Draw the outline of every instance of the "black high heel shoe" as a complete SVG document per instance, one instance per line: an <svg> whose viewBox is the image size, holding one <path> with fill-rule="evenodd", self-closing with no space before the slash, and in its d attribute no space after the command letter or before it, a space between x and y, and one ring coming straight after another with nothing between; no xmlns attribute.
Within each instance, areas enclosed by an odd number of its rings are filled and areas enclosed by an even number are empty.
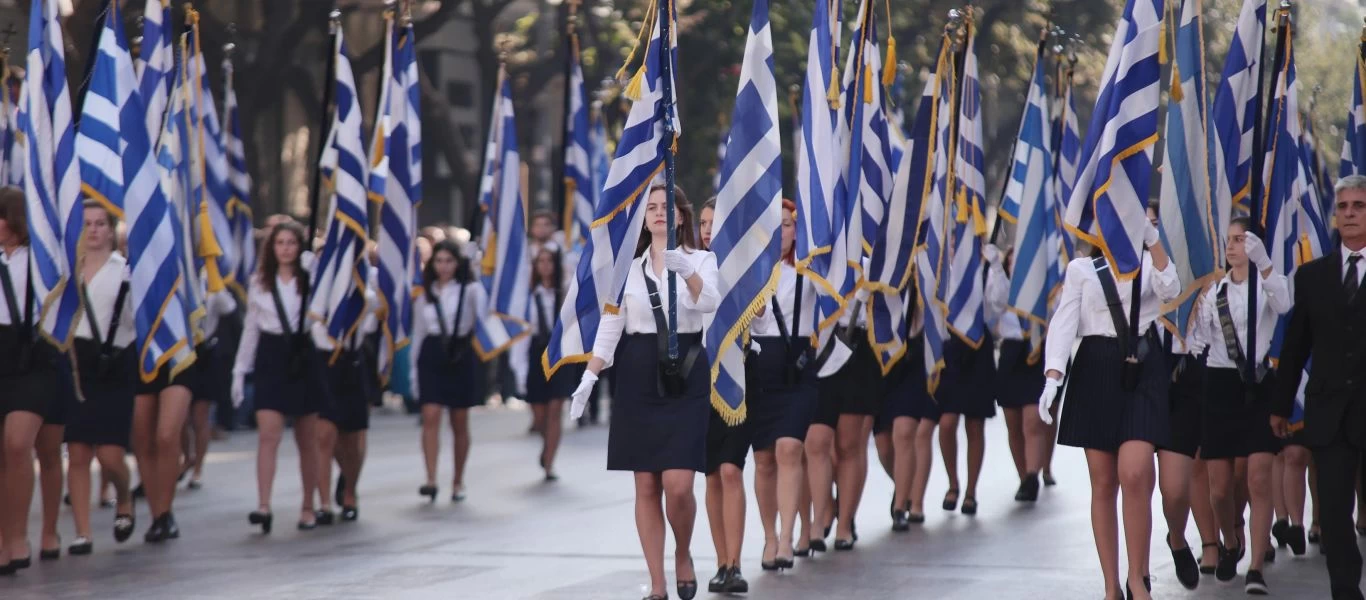
<svg viewBox="0 0 1366 600"><path fill-rule="evenodd" d="M910 528L909 511L894 511L893 516L893 520L891 528L893 532L907 532Z"/></svg>
<svg viewBox="0 0 1366 600"><path fill-rule="evenodd" d="M959 490L956 488L951 488L946 493L942 505L943 510L948 511L952 511L956 510L958 502Z"/></svg>
<svg viewBox="0 0 1366 600"><path fill-rule="evenodd" d="M263 534L270 534L272 529L273 521L273 513L266 511L254 511L249 514L248 520L251 525L260 525Z"/></svg>
<svg viewBox="0 0 1366 600"><path fill-rule="evenodd" d="M91 554L93 550L93 543L89 538L83 537L77 537L73 544L68 547L68 554L75 556L82 556Z"/></svg>
<svg viewBox="0 0 1366 600"><path fill-rule="evenodd" d="M689 580L683 580L679 579L676 584L678 595L681 600L691 600L696 596L698 589L698 583L696 577L692 559L690 557L690 566L694 573L693 579Z"/></svg>
<svg viewBox="0 0 1366 600"><path fill-rule="evenodd" d="M777 562L776 555L774 561L763 561L761 557L761 569L764 571L775 571L779 569ZM762 553L766 554L769 546L766 542Z"/></svg>
<svg viewBox="0 0 1366 600"><path fill-rule="evenodd" d="M857 538L845 540L837 538L834 543L834 549L837 551L851 551L854 547Z"/></svg>
<svg viewBox="0 0 1366 600"><path fill-rule="evenodd" d="M964 497L961 510L962 514L968 516L976 516L978 509L978 503L974 495L969 495Z"/></svg>
<svg viewBox="0 0 1366 600"><path fill-rule="evenodd" d="M819 552L827 552L828 550L824 539L808 539L809 548L808 549L812 556Z"/></svg>
<svg viewBox="0 0 1366 600"><path fill-rule="evenodd" d="M353 522L358 520L358 508L354 506L343 506L341 513L341 520L345 522Z"/></svg>
<svg viewBox="0 0 1366 600"><path fill-rule="evenodd" d="M439 491L436 485L422 485L419 490L419 495L428 497L430 503L435 503Z"/></svg>
<svg viewBox="0 0 1366 600"><path fill-rule="evenodd" d="M319 510L315 512L315 524L321 526L330 526L335 522L336 514L330 510Z"/></svg>

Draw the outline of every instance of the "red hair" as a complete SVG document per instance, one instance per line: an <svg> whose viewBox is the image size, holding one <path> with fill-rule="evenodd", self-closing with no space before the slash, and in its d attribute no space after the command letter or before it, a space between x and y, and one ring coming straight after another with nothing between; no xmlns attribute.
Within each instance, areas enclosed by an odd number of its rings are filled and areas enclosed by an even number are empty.
<svg viewBox="0 0 1366 600"><path fill-rule="evenodd" d="M795 264L795 237L792 247L782 256L782 260L789 264ZM783 211L791 211L795 217L797 210L795 203L792 200L784 198L781 202Z"/></svg>

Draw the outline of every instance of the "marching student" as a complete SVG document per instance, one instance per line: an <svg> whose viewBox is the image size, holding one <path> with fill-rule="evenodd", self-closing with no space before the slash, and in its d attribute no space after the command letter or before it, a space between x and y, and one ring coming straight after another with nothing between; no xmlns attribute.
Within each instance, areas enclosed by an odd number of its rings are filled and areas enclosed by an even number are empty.
<svg viewBox="0 0 1366 600"><path fill-rule="evenodd" d="M224 336L220 335L220 327L237 312L237 303L232 291L226 288L212 294L205 293L205 315L201 323L203 331L203 341L196 346L195 379L199 384L191 406L190 425L193 442L192 453L186 452L192 459L188 469L192 469L187 487L192 490L201 489L204 463L211 436L210 414L221 402L220 397L224 390L231 390L231 366L223 357L235 349L224 342Z"/></svg>
<svg viewBox="0 0 1366 600"><path fill-rule="evenodd" d="M680 189L675 191L677 249L667 250L668 235L666 189L656 184L645 194L645 222L628 275L618 313L603 315L587 368L572 398L571 419L582 414L590 392L603 369L615 365L615 383L608 443L608 470L634 473L636 524L651 579L648 600L667 599L664 565L665 512L677 545L674 558L678 597L691 600L697 593L697 577L690 549L696 511L693 484L696 473L706 470L710 388L710 364L702 345L702 328L705 315L715 311L721 301L717 286L718 269L715 256L696 247L692 209ZM669 297L666 291L670 278L677 284L677 360L667 357Z"/></svg>
<svg viewBox="0 0 1366 600"><path fill-rule="evenodd" d="M91 520L92 476L90 467L92 460L98 460L101 472L113 482L117 497L114 536L117 542L125 542L132 534L135 527L129 468L125 462L126 450L130 444L137 365L133 344L135 333L134 315L129 286L129 271L126 259L115 250L114 218L102 204L88 200L84 204L84 235L80 285L85 314L77 326L74 345L75 367L83 401L75 403L65 434L70 464L68 476L69 496L77 537L67 549L70 555L91 554L93 544Z"/></svg>
<svg viewBox="0 0 1366 600"><path fill-rule="evenodd" d="M1127 597L1149 600L1147 569L1152 514L1151 499L1155 484L1154 449L1169 444L1170 430L1168 411L1169 372L1157 346L1153 325L1164 303L1179 296L1180 281L1160 242L1157 228L1147 224L1140 276L1121 282L1098 248L1091 258L1076 258L1068 264L1060 299L1050 323L1045 346L1045 383L1038 408L1042 422L1052 423L1051 408L1066 372L1071 372L1059 425L1058 444L1084 448L1092 486L1091 514L1096 547L1109 599ZM1123 586L1119 577L1117 496L1123 494L1125 539L1128 552L1128 574ZM1081 344L1069 369L1072 346L1080 338ZM1137 335L1129 325L1118 329L1116 323L1137 323Z"/></svg>
<svg viewBox="0 0 1366 600"><path fill-rule="evenodd" d="M1292 308L1287 278L1273 270L1273 264L1262 241L1250 231L1251 220L1239 217L1229 223L1226 254L1230 269L1226 277L1204 295L1199 313L1200 338L1208 340L1209 352L1205 374L1205 392L1202 425L1201 452L1209 474L1211 496L1223 541L1215 577L1224 582L1236 577L1237 564L1247 549L1239 541L1241 514L1235 503L1235 462L1245 462L1251 514L1250 523L1251 562L1245 578L1245 590L1250 594L1267 594L1267 587L1261 572L1269 545L1274 509L1271 496L1272 466L1281 444L1268 425L1271 409L1270 392L1275 384L1275 374L1266 362L1279 317ZM1249 320L1248 291L1249 265L1256 266L1257 315L1257 348L1245 348ZM1247 352L1255 352L1250 358L1256 367L1249 373Z"/></svg>
<svg viewBox="0 0 1366 600"><path fill-rule="evenodd" d="M988 265L987 279L984 292L988 323L994 323L994 336L1001 341L996 386L996 400L1004 412L1010 448L1020 482L1014 500L1022 502L1037 502L1040 485L1039 474L1043 467L1047 445L1051 443L1052 429L1038 417L1037 404L1044 381L1042 357L1031 356L1031 345L1028 338L1030 325L1027 319L1007 309L1014 263L1014 249L1008 249L1003 253L993 245L987 245L984 252Z"/></svg>
<svg viewBox="0 0 1366 600"><path fill-rule="evenodd" d="M957 335L951 335L945 343L944 354L945 366L936 398L940 401L942 413L939 425L939 437L941 453L948 478L949 488L942 502L942 509L953 512L958 506L961 491L961 513L971 517L978 511L977 487L985 454L985 419L995 417L996 368L994 356L994 339L989 329L983 334L980 344L976 349ZM960 488L958 472L958 425L961 420L964 424L967 442L967 479L965 488ZM1000 260L999 250L995 256Z"/></svg>
<svg viewBox="0 0 1366 600"><path fill-rule="evenodd" d="M301 263L305 240L304 230L290 220L274 225L263 244L259 269L249 289L243 333L235 358L231 391L234 405L240 406L244 398L245 377L253 375L254 406L258 432L257 461L258 508L248 515L249 524L261 526L263 533L270 534L273 523L271 500L279 449L284 433L286 419L292 419L303 493L298 524L299 531L315 529L317 522L312 493L317 484L317 421L325 389L314 351L313 339L304 328L309 273Z"/></svg>
<svg viewBox="0 0 1366 600"><path fill-rule="evenodd" d="M875 442L885 470L894 483L894 489L891 507L892 531L907 532L912 524L923 523L924 513L912 513L912 493L917 466L916 435L920 425L918 406L928 400L924 363L923 328L923 312L920 308L917 294L909 287L902 300L907 311L906 353L884 380L888 390L883 411L875 423Z"/></svg>
<svg viewBox="0 0 1366 600"><path fill-rule="evenodd" d="M552 242L548 242L539 249L533 257L530 311L531 338L529 346L529 366L526 384L526 398L532 409L534 429L539 432L543 442L538 461L546 482L558 481L554 466L563 430L563 406L581 377L582 365L565 365L552 375L547 376L541 359L549 344L551 334L562 303L565 289L565 271L559 248Z"/></svg>
<svg viewBox="0 0 1366 600"><path fill-rule="evenodd" d="M487 314L488 299L485 289L474 277L470 259L464 256L454 241L444 240L435 244L430 259L423 268L424 292L415 300L412 341L413 353L410 365L414 393L421 404L422 446L427 481L419 488L419 494L434 503L439 492L437 479L442 414L449 411L449 421L453 433L454 469L451 500L459 503L465 500L464 476L471 445L468 409L484 404L484 366L474 351L472 343L477 322Z"/></svg>

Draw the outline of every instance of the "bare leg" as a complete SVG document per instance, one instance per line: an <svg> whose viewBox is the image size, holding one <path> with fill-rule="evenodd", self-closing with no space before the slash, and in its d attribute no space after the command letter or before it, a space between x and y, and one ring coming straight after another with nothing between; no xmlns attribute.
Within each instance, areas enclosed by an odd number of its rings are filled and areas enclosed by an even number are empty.
<svg viewBox="0 0 1366 600"><path fill-rule="evenodd" d="M6 511L2 516L8 524L4 531L4 541L8 548L10 560L29 557L28 520L35 477L32 465L35 444L43 421L39 415L24 411L17 411L6 414L4 423L5 487L4 492L7 498Z"/></svg>
<svg viewBox="0 0 1366 600"><path fill-rule="evenodd" d="M635 518L637 530L650 578L651 594L664 596L667 589L663 564L663 557L665 536L662 503L663 488L661 475L656 473L635 473Z"/></svg>
<svg viewBox="0 0 1366 600"><path fill-rule="evenodd" d="M1197 526L1202 546L1200 562L1201 566L1213 568L1217 565L1218 555L1217 546L1206 546L1206 544L1217 544L1219 540L1219 527L1211 500L1211 496L1207 462L1197 457L1191 465L1190 498L1191 513Z"/></svg>
<svg viewBox="0 0 1366 600"><path fill-rule="evenodd" d="M318 424L320 420L316 413L295 418L294 424L294 436L299 455L299 466L303 496L300 523L314 523L316 518L313 499L313 491L318 488ZM321 494L330 501L330 490L326 490ZM331 462L330 452L326 461Z"/></svg>
<svg viewBox="0 0 1366 600"><path fill-rule="evenodd" d="M339 438L339 446L338 461L345 483L343 490L343 506L356 507L356 491L364 462L367 438L367 432L363 430L355 432L341 434Z"/></svg>
<svg viewBox="0 0 1366 600"><path fill-rule="evenodd" d="M834 442L834 430L826 425L814 424L809 427L805 447L807 466L807 476L812 504L812 518L813 532L821 532L830 525L833 510L831 492L833 477L832 459ZM809 539L823 539L823 535L819 538L813 536Z"/></svg>
<svg viewBox="0 0 1366 600"><path fill-rule="evenodd" d="M798 491L796 516L799 524L798 538L795 543L797 551L809 550L810 546L809 542L813 534L812 519L812 501L808 477L806 457L804 447L799 453Z"/></svg>
<svg viewBox="0 0 1366 600"><path fill-rule="evenodd" d="M332 490L333 458L337 451L339 434L335 423L323 418L315 418L315 424L316 436L314 465L317 483L316 490L319 497L321 510L327 512L332 512ZM314 489L310 488L307 493L311 497ZM300 435L296 427L296 436ZM300 440L301 445L306 440Z"/></svg>
<svg viewBox="0 0 1366 600"><path fill-rule="evenodd" d="M923 515L925 511L924 504L924 498L933 464L933 445L934 431L937 425L936 421L932 419L921 419L917 425L915 443L915 459L916 467L910 495L911 513L918 515Z"/></svg>
<svg viewBox="0 0 1366 600"><path fill-rule="evenodd" d="M453 490L457 492L463 492L465 468L469 456L471 445L471 438L469 424L469 409L455 409L450 412L450 421L453 432L455 463L455 472L453 482Z"/></svg>
<svg viewBox="0 0 1366 600"><path fill-rule="evenodd" d="M836 439L838 447L837 484L839 491L839 515L836 540L852 540L857 511L867 476L867 448L872 426L872 417L863 415L840 415Z"/></svg>
<svg viewBox="0 0 1366 600"><path fill-rule="evenodd" d="M780 548L775 522L778 515L778 494L777 490L779 469L774 449L755 450L754 493L764 534L764 547L761 559L763 563L771 563Z"/></svg>
<svg viewBox="0 0 1366 600"><path fill-rule="evenodd" d="M258 438L257 464L256 468L258 483L258 509L262 512L270 513L273 484L277 468L278 451L283 436L284 418L281 413L271 410L256 410Z"/></svg>
<svg viewBox="0 0 1366 600"><path fill-rule="evenodd" d="M214 406L212 402L193 402L191 415L195 442L192 481L197 482L201 480L204 465L210 440L212 436L210 425L210 413Z"/></svg>
<svg viewBox="0 0 1366 600"><path fill-rule="evenodd" d="M1287 507L1287 517L1292 525L1303 525L1306 495L1307 489L1306 482L1309 460L1309 453L1306 447L1295 445L1290 445L1285 448L1282 453L1285 459L1285 471L1283 476L1284 496Z"/></svg>
<svg viewBox="0 0 1366 600"><path fill-rule="evenodd" d="M1151 501L1155 485L1154 448L1149 442L1130 441L1122 444L1119 451L1118 472L1123 501L1124 529L1128 558L1128 582L1136 599L1147 600L1151 597L1141 581L1149 572L1151 528L1152 522Z"/></svg>
<svg viewBox="0 0 1366 600"><path fill-rule="evenodd" d="M563 413L564 399L556 398L549 401L545 408L546 414L542 429L544 437L544 447L543 454L546 473L550 475L554 473L554 464L562 438L563 422Z"/></svg>
<svg viewBox="0 0 1366 600"><path fill-rule="evenodd" d="M1249 527L1250 531L1251 559L1250 569L1262 570L1266 553L1269 547L1271 526L1274 515L1274 509L1272 505L1272 470L1276 455L1269 453L1254 453L1248 459L1248 488L1251 510Z"/></svg>
<svg viewBox="0 0 1366 600"><path fill-rule="evenodd" d="M443 406L435 403L426 403L421 406L421 419L422 425L421 442L424 458L424 463L426 474L426 485L435 487L438 467L440 436L440 429Z"/></svg>
<svg viewBox="0 0 1366 600"><path fill-rule="evenodd" d="M696 506L693 489L694 472L689 470L669 470L662 473L661 478L666 504L667 517L677 545L675 551L675 572L677 581L697 581L690 552L690 544L696 516Z"/></svg>
<svg viewBox="0 0 1366 600"><path fill-rule="evenodd" d="M1023 410L1022 421L1024 426L1026 474L1037 474L1046 468L1047 462L1050 457L1053 441L1053 431L1052 426L1044 424L1040 418L1036 409L1032 407L1027 407Z"/></svg>
<svg viewBox="0 0 1366 600"><path fill-rule="evenodd" d="M42 514L41 550L60 550L61 543L57 528L62 502L64 476L61 448L63 442L64 426L44 424L40 429L36 442L36 448L39 465L40 489L40 498Z"/></svg>
<svg viewBox="0 0 1366 600"><path fill-rule="evenodd" d="M106 479L111 482L115 490L116 498L116 514L133 515L133 508L131 494L131 473L126 461L126 452L123 447L114 445L102 445L95 448L95 456L100 465L101 475L102 480Z"/></svg>
<svg viewBox="0 0 1366 600"><path fill-rule="evenodd" d="M1163 511L1167 524L1171 547L1178 550L1187 546L1185 533L1190 511L1190 477L1194 460L1176 452L1158 450L1159 476L1159 483L1162 499Z"/></svg>
<svg viewBox="0 0 1366 600"><path fill-rule="evenodd" d="M942 459L945 467L949 485L949 492L957 498L957 493L960 489L958 474L956 470L957 464L957 451L958 447L957 430L960 416L956 414L944 413L940 419L939 439Z"/></svg>
<svg viewBox="0 0 1366 600"><path fill-rule="evenodd" d="M721 465L720 474L722 484L724 524L726 531L726 554L732 566L739 566L744 535L745 513L746 502L742 470L738 466L727 463Z"/></svg>
<svg viewBox="0 0 1366 600"><path fill-rule="evenodd" d="M727 559L727 553L726 532L724 514L724 493L719 472L705 476L705 507L708 519L708 523L717 559L717 568L729 566Z"/></svg>
<svg viewBox="0 0 1366 600"><path fill-rule="evenodd" d="M984 461L985 448L984 419L967 418L965 422L965 430L968 444L967 459L968 476L965 497L977 498L977 487Z"/></svg>
<svg viewBox="0 0 1366 600"><path fill-rule="evenodd" d="M91 466L95 452L92 446L82 443L73 443L68 445L69 462L68 483L71 510L77 537L92 538L91 515L92 479Z"/></svg>
<svg viewBox="0 0 1366 600"><path fill-rule="evenodd" d="M1234 484L1234 476L1233 459L1205 459L1208 472L1211 501L1219 528L1222 534L1223 542L1225 546L1231 549L1237 547L1238 541L1233 488Z"/></svg>
<svg viewBox="0 0 1366 600"><path fill-rule="evenodd" d="M894 493L893 504L897 510L905 510L910 501L911 492L916 468L915 437L918 424L918 420L908 417L897 417L893 422L891 436L895 459L893 466Z"/></svg>
<svg viewBox="0 0 1366 600"><path fill-rule="evenodd" d="M159 392L156 431L156 492L162 511L155 516L171 512L175 493L176 480L181 471L181 463L182 449L179 443L184 429L191 402L190 390L180 385L173 385ZM150 500L153 492L152 486L144 483Z"/></svg>
<svg viewBox="0 0 1366 600"><path fill-rule="evenodd" d="M889 430L878 433L875 433L873 437L874 441L874 446L878 456L879 462L888 478L894 479L894 460L895 458L893 445L891 439L891 432Z"/></svg>
<svg viewBox="0 0 1366 600"><path fill-rule="evenodd" d="M807 487L803 485L803 468L802 464L803 442L794 438L780 438L776 443L777 479L777 506L779 514L778 557L791 559L794 546L794 525L801 500L802 492Z"/></svg>
<svg viewBox="0 0 1366 600"><path fill-rule="evenodd" d="M1028 472L1023 409L1015 407L1013 408L1004 408L1003 411L1008 434L1008 443L1012 458L1016 468L1018 478L1023 479Z"/></svg>
<svg viewBox="0 0 1366 600"><path fill-rule="evenodd" d="M157 471L157 457L155 439L156 435L159 398L154 394L144 394L135 396L135 400L131 436L131 444L136 460L139 477L145 492L150 515L154 518L160 515L166 508L157 503L159 499L151 490Z"/></svg>
<svg viewBox="0 0 1366 600"><path fill-rule="evenodd" d="M1096 547L1106 589L1106 597L1110 598L1112 593L1123 588L1120 582L1118 572L1118 519L1116 500L1119 492L1118 461L1116 454L1090 449L1085 450L1092 490L1091 499L1091 519Z"/></svg>

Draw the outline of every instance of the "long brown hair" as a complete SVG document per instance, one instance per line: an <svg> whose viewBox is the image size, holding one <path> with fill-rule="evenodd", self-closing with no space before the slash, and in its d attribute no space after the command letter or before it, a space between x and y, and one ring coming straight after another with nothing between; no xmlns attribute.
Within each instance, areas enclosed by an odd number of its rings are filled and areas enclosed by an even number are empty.
<svg viewBox="0 0 1366 600"><path fill-rule="evenodd" d="M790 265L795 265L795 259L796 239L794 230L794 240L790 249L780 257L782 261ZM782 212L792 212L794 220L794 229L796 224L795 221L797 210L795 202L785 198L781 200ZM780 245L781 243L781 231L780 233ZM780 219L780 229L781 227L781 217ZM780 216L785 217L785 215Z"/></svg>
<svg viewBox="0 0 1366 600"><path fill-rule="evenodd" d="M675 187L674 191L675 201L675 206L679 213L678 218L675 222L678 246L686 250L695 250L699 249L693 224L694 220L693 209L681 187ZM648 229L648 224L644 224L642 228L634 256L640 257L651 244L651 234ZM656 184L651 186L644 196L638 200L644 203L638 210L645 210L648 205L649 196L655 191L662 191L666 189L663 184Z"/></svg>
<svg viewBox="0 0 1366 600"><path fill-rule="evenodd" d="M28 245L29 237L27 223L25 194L20 188L11 186L0 187L0 218L6 221L8 229L21 240L20 245Z"/></svg>
<svg viewBox="0 0 1366 600"><path fill-rule="evenodd" d="M276 239L281 233L286 232L293 234L299 242L299 256L296 263L295 283L297 292L302 296L306 293L309 274L302 264L303 253L307 248L305 244L305 231L301 226L292 220L282 221L276 223L265 238L259 251L260 265L257 276L260 283L269 290L274 292L279 268L279 262L273 248Z"/></svg>

